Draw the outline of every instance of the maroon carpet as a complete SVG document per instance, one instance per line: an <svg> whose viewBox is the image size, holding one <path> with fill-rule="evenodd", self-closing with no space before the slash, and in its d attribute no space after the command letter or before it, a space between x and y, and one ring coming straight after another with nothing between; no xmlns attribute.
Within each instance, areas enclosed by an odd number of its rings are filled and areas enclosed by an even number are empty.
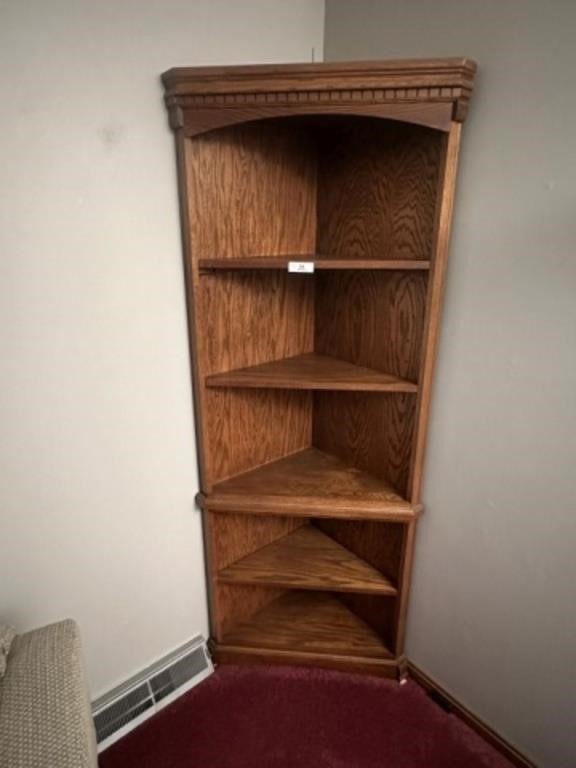
<svg viewBox="0 0 576 768"><path fill-rule="evenodd" d="M401 686L394 681L327 671L295 668L249 667L223 666L211 677L110 748L100 756L100 768L511 768L511 764L458 720L435 705L417 685L411 682Z"/></svg>

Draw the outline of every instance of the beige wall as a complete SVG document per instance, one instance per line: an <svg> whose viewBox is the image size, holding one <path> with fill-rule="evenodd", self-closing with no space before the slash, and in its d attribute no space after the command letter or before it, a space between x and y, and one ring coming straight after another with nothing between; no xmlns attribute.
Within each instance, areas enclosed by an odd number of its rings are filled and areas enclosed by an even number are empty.
<svg viewBox="0 0 576 768"><path fill-rule="evenodd" d="M81 622L93 694L101 692L207 626L199 513L192 506L197 487L173 145L162 101L159 73L174 65L310 60L312 46L322 58L323 0L187 0L123 0L99 2L84 0L0 0L0 91L2 95L0 162L0 615L23 629L71 615Z"/></svg>
<svg viewBox="0 0 576 768"><path fill-rule="evenodd" d="M408 641L409 656L497 729L537 759L542 768L566 768L576 764L575 716L576 710L576 556L576 254L576 89L575 2L520 0L469 2L458 0L327 0L325 55L328 60L466 55L480 62L478 84L465 132L443 332L436 382L425 491L427 510L419 533Z"/></svg>

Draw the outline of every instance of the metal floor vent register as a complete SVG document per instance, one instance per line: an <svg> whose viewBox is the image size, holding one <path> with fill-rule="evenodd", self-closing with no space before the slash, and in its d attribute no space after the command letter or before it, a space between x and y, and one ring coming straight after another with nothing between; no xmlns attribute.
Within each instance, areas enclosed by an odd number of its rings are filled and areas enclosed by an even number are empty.
<svg viewBox="0 0 576 768"><path fill-rule="evenodd" d="M197 637L184 645L94 702L92 706L99 752L104 750L161 709L206 678L214 671L212 663L203 638Z"/></svg>

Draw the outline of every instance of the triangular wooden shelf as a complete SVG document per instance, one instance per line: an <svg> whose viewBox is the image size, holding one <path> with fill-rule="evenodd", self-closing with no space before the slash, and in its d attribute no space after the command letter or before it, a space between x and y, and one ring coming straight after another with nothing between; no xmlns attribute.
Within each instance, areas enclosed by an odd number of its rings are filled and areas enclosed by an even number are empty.
<svg viewBox="0 0 576 768"><path fill-rule="evenodd" d="M218 580L223 583L251 584L274 587L283 587L313 590L320 589L341 592L354 592L396 596L397 590L393 583L376 569L312 525L304 525L293 532L232 564L218 573Z"/></svg>
<svg viewBox="0 0 576 768"><path fill-rule="evenodd" d="M307 516L358 519L387 520L405 522L412 520L421 508L411 505L383 480L350 466L333 456L312 447L215 485L211 494L199 496L199 502L202 507L215 511L246 512L254 514L289 514L295 516Z"/></svg>
<svg viewBox="0 0 576 768"><path fill-rule="evenodd" d="M251 619L224 635L222 644L228 646L244 646L283 650L294 650L333 655L353 655L381 658L391 658L392 654L375 631L334 596L326 593L306 592L288 592L269 604Z"/></svg>
<svg viewBox="0 0 576 768"><path fill-rule="evenodd" d="M348 391L395 392L417 392L417 384L395 376L324 355L310 353L208 376L206 384L210 387L236 387L282 389Z"/></svg>
<svg viewBox="0 0 576 768"><path fill-rule="evenodd" d="M430 270L430 261L414 259L363 259L315 254L296 254L294 255L272 256L250 256L230 258L207 258L199 259L199 269L204 270L241 270L252 269L287 270L290 262L314 262L314 270Z"/></svg>

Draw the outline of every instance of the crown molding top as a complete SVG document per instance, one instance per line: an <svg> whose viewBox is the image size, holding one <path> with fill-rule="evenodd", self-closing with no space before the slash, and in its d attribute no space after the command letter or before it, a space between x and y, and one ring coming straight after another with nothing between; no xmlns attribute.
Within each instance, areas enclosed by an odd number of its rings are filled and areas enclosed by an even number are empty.
<svg viewBox="0 0 576 768"><path fill-rule="evenodd" d="M305 105L365 103L378 104L395 102L405 104L452 103L452 119L461 122L465 117L476 70L476 62L465 58L442 58L356 62L204 67L179 67L170 69L162 75L167 105L172 114L183 109L214 108L263 105L270 106L290 103ZM172 122L177 128L179 120Z"/></svg>

